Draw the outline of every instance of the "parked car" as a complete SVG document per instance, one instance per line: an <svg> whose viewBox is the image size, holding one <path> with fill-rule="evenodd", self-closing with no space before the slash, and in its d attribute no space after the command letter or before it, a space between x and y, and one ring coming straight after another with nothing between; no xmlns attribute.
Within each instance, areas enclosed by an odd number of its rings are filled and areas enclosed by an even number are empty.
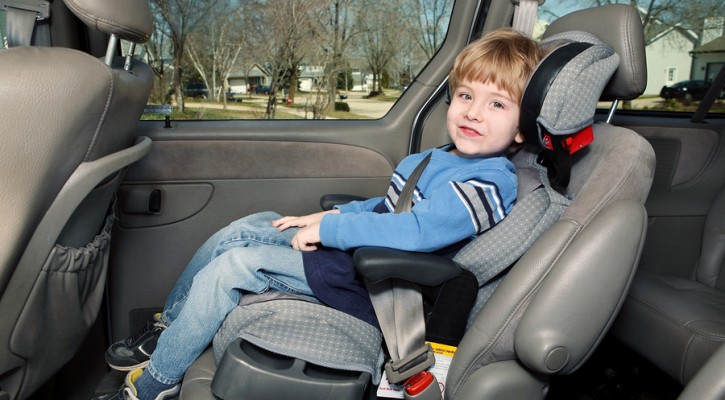
<svg viewBox="0 0 725 400"><path fill-rule="evenodd" d="M329 36L346 32L375 32L371 21L362 29L338 29L324 24L357 20L368 14L381 24L383 37L401 40L395 64L404 71L386 71L380 74L404 73L412 79L398 100L385 103L390 109L380 118L290 120L291 114L277 110L278 120L264 114L266 103L253 99L234 106L256 119L216 120L138 119L145 102L162 102L170 82L161 82L163 90L152 90L151 82L192 67L189 59L176 69L134 61L128 72L122 69L126 46L98 46L99 41L119 35L142 46L152 32L134 34L140 25L159 30L163 62L173 51L162 16L124 30L118 18L127 16L116 8L148 7L149 1L55 0L50 24L54 47L0 49L0 200L0 400L86 399L118 390L126 374L108 368L103 355L110 344L140 332L164 305L166 297L199 246L216 231L243 216L272 209L286 216L319 212L321 195L343 193L362 198L385 195L395 165L408 155L446 144L447 77L457 53L482 32L511 25L514 8L510 0L444 0L442 14L427 11L418 17L440 16L440 35L381 22L383 17L398 18L402 2L339 2L285 1L243 2L244 12L186 12L182 15L204 15L196 29L216 26L214 18L251 17L243 23L217 25L243 27L245 40L227 40L224 44L254 43L253 52L242 48L239 69L251 61L270 66L275 59L249 60L247 54L260 54L259 43L277 47L276 20L263 13L282 12L291 4L299 17L308 3L312 23L283 24L282 28L303 27L302 35L323 26L330 29L304 38L309 63L338 58ZM713 400L724 397L725 367L705 363L725 337L725 273L722 256L725 173L725 117L711 112L703 121L692 121L693 113L617 109L609 122L607 109L596 110L593 146L609 144L610 153L591 146L573 154L577 172L597 167L603 180L587 187L605 195L556 197L561 205L572 199L580 205L551 229L521 233L539 237L522 257L511 260L511 269L495 277L498 284L457 349L445 349L453 357L449 376L457 376L458 387L446 392L451 400L478 398L563 399L675 399L694 386L695 394L682 400ZM247 360L224 358L226 365L271 361L270 373L251 383L271 382L271 375L305 364L299 374L316 383L328 376L346 384L348 372L306 364L260 348ZM181 399L212 399L212 377L218 366L211 346L185 381ZM369 40L362 37L343 37L345 68L355 69L349 84L360 90L373 81L364 58ZM591 2L547 0L539 14L542 21L569 13L568 25L581 19L614 35L620 31L609 15L594 24L580 14ZM622 189L608 179L627 179L648 185L654 175L652 187L641 194L642 200L609 198ZM621 173L613 172L633 155L650 155L653 150L657 161ZM205 98L209 91L199 82L184 84L184 95ZM114 70L104 64L100 49L117 49ZM414 39L440 38L436 49L419 50ZM210 30L193 31L188 37L197 51ZM516 239L501 235L483 255L499 252L499 243ZM359 7L344 14L357 18L335 18L334 7ZM376 399L370 378L361 380L368 399ZM612 156L611 163L586 163L588 156ZM297 336L285 325L275 332L283 340ZM622 285L615 300L602 295L612 289L611 281ZM231 387L249 381L235 374L225 376ZM643 55L636 51L634 61L619 68L644 66ZM536 203L523 216L533 219L544 206ZM624 133L635 142L616 142L613 131ZM240 1L194 2L239 7ZM471 354L470 347L491 345L485 353ZM91 4L91 12L79 12L75 7ZM329 343L313 335L310 345ZM283 398L310 399L301 392ZM296 377L279 386L305 381ZM588 203L608 202L600 209ZM455 301L446 310L459 311ZM548 176L544 170L530 176ZM138 91L127 84L140 83Z"/></svg>
<svg viewBox="0 0 725 400"><path fill-rule="evenodd" d="M208 89L204 83L197 82L195 83L187 83L183 85L183 90L184 96L192 98L204 99L208 98Z"/></svg>
<svg viewBox="0 0 725 400"><path fill-rule="evenodd" d="M680 100L686 103L688 103L694 100L701 100L707 92L710 86L710 84L702 80L686 80L667 86L663 86L660 92L660 97L667 99L673 99Z"/></svg>

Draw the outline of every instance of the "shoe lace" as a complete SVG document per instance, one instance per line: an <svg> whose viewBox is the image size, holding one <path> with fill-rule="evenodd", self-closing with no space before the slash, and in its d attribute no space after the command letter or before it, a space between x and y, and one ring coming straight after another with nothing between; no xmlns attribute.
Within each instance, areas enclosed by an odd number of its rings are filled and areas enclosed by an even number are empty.
<svg viewBox="0 0 725 400"><path fill-rule="evenodd" d="M143 337L149 332L158 329L157 323L156 322L148 321L144 327L138 332L129 338L128 338L127 342L129 345L135 343Z"/></svg>

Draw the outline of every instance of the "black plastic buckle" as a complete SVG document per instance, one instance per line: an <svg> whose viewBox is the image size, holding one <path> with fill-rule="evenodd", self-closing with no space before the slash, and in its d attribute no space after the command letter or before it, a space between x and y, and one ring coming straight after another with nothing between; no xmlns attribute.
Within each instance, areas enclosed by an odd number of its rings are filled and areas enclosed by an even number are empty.
<svg viewBox="0 0 725 400"><path fill-rule="evenodd" d="M396 361L391 361L385 364L385 370L387 378L390 383L397 384L409 378L418 373L427 369L434 364L435 360L434 354L432 348L428 343L401 359Z"/></svg>

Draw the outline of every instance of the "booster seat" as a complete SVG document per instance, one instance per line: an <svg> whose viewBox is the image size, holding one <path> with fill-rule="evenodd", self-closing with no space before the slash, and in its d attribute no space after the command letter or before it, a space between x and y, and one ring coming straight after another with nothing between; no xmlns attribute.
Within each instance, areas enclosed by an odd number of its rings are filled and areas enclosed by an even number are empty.
<svg viewBox="0 0 725 400"><path fill-rule="evenodd" d="M572 372L588 358L608 328L627 289L643 243L646 217L643 203L652 180L654 157L651 147L634 132L602 124L594 124L595 143L571 155L571 177L559 180L565 196L551 189L544 169L537 162L539 150L522 150L513 158L520 181L518 203L503 221L462 249L453 260L474 273L479 289L462 339L449 371L445 394L446 399L493 398L542 398L546 395L547 375ZM252 304L243 304L231 313L214 340L214 351L206 351L186 373L181 398L263 398L334 399L374 398L369 381L378 382L382 353L379 332L365 323L318 304L307 303L294 299L270 299L268 294ZM599 93L576 91L599 78L603 87L616 64L616 57L602 44L573 55L553 77L543 93L542 113L536 114L535 137L527 141L546 148L545 133L569 135L590 124ZM624 63L605 90L606 96L629 98L642 94L639 88L621 82L641 82L644 70L632 67L631 52L623 55ZM641 22L632 19L632 7L600 7L614 13L617 21L627 19L622 35L612 46L618 51L631 44L631 35L642 35ZM592 109L572 120L571 105L584 103L585 97ZM564 38L599 43L584 32ZM314 320L307 328L299 325L301 313ZM603 27L588 20L579 22L581 27ZM363 348L359 351L349 350L348 339ZM643 45L635 49L636 57L644 57ZM288 316L293 315L295 329L290 329ZM552 156L545 156L557 165L563 165ZM336 340L328 340L328 333L338 335ZM217 369L213 352L221 360ZM354 326L341 331L340 325ZM566 163L560 171L569 172ZM626 88L624 93L611 88ZM587 327L577 326L587 320Z"/></svg>

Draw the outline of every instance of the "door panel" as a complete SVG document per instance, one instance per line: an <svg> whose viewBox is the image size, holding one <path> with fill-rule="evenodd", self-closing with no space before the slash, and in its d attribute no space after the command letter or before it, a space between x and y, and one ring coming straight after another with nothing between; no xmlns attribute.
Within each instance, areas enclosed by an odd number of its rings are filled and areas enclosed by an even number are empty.
<svg viewBox="0 0 725 400"><path fill-rule="evenodd" d="M197 133L201 140L166 140L164 133L149 132L155 137L152 151L143 161L130 168L120 191L121 218L114 233L113 262L110 275L110 299L113 340L125 337L137 327L130 327L133 311L162 307L167 294L198 246L215 231L236 219L254 212L273 210L286 215L298 215L319 211L319 196L328 193L348 193L363 196L376 196L384 193L394 166L390 159L405 156L408 140L399 140L399 145L388 150L389 157L369 148L342 143L314 142L303 133L293 132L285 140L273 141L247 140L243 134L235 138L223 137L216 133Z"/></svg>
<svg viewBox="0 0 725 400"><path fill-rule="evenodd" d="M657 158L655 179L646 204L649 217L648 233L639 268L646 271L689 278L700 255L705 218L710 206L725 183L725 120L712 118L708 123L693 124L686 118L647 118L641 117L620 117L615 120L615 124L626 126L640 133L653 145Z"/></svg>

